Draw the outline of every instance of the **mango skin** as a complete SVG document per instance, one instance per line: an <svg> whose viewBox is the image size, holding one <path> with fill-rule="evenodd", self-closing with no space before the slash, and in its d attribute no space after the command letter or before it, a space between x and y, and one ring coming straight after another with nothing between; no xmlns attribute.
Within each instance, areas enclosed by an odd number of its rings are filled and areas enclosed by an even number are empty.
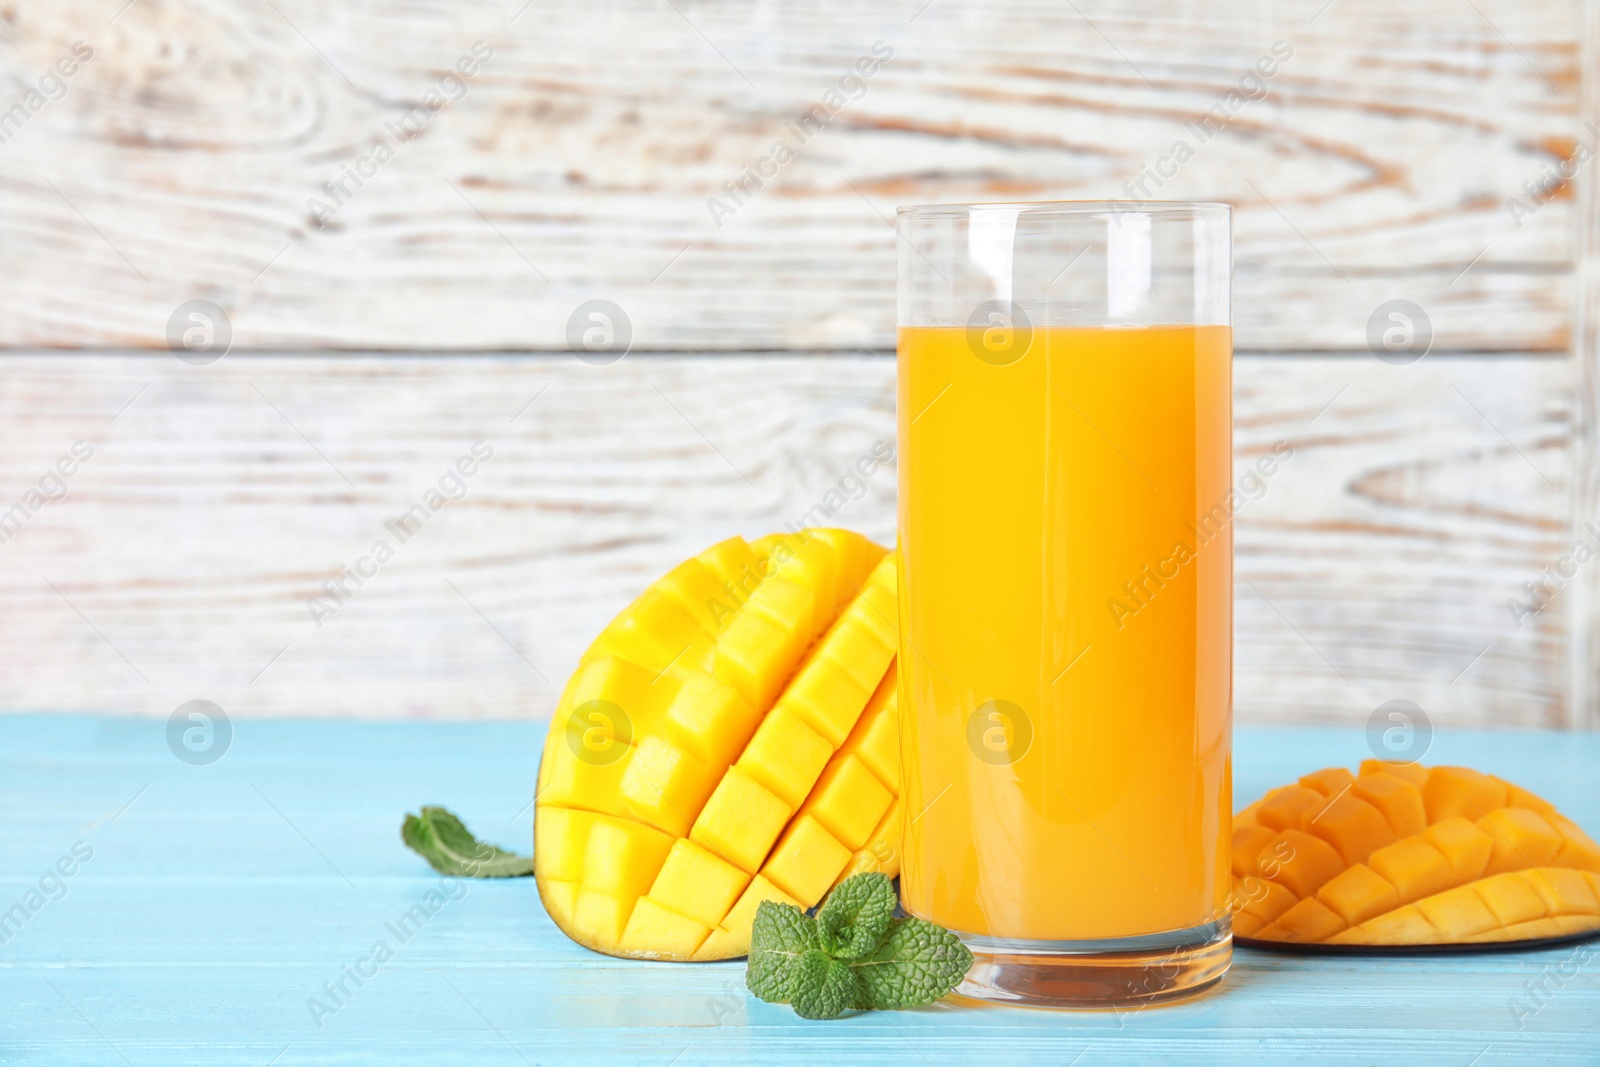
<svg viewBox="0 0 1600 1067"><path fill-rule="evenodd" d="M662 960L719 960L747 954L754 911L766 899L810 908L850 874L870 870L899 874L900 827L895 575L893 554L848 530L816 529L746 541L734 537L675 567L641 594L597 636L566 688L544 743L535 808L535 871L541 899L557 927L584 947L615 956Z"/></svg>
<svg viewBox="0 0 1600 1067"><path fill-rule="evenodd" d="M1234 929L1237 937L1261 943L1357 946L1487 945L1600 932L1600 846L1546 801L1525 789L1467 768L1442 766L1428 768L1367 760L1357 774L1331 767L1274 791L1234 817Z"/></svg>

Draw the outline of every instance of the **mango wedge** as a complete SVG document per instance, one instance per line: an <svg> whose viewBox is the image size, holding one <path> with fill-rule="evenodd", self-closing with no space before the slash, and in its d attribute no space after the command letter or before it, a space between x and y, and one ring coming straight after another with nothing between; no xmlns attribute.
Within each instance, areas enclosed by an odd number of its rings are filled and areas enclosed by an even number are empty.
<svg viewBox="0 0 1600 1067"><path fill-rule="evenodd" d="M1368 759L1357 774L1331 767L1272 792L1234 817L1234 931L1240 937L1269 942L1377 946L1504 942L1565 936L1600 930L1600 846L1544 799L1498 778L1461 767L1398 765Z"/></svg>
<svg viewBox="0 0 1600 1067"><path fill-rule="evenodd" d="M841 879L866 869L898 874L900 839L898 716L894 659L897 645L895 561L886 550L847 530L815 529L757 540L730 539L679 565L647 589L598 635L571 678L554 715L541 758L535 818L535 869L541 897L555 924L580 945L615 956L669 960L719 960L747 954L754 912L764 899L812 907Z"/></svg>

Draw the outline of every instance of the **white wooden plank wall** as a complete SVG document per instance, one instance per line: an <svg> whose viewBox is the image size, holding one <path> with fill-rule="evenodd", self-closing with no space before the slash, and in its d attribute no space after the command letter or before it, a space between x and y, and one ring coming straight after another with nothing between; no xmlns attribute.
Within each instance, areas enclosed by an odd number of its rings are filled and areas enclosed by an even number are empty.
<svg viewBox="0 0 1600 1067"><path fill-rule="evenodd" d="M824 502L859 458L893 435L893 360L885 355L650 357L594 368L569 357L231 358L201 369L164 357L15 355L0 383L0 484L16 495L81 438L95 451L68 482L67 498L47 505L0 550L0 707L119 708L159 714L200 696L239 714L481 716L545 714L589 637L654 576L723 535L773 531ZM1459 356L1392 368L1368 357L1242 357L1237 365L1238 470L1284 439L1296 452L1238 516L1237 700L1241 719L1362 721L1385 699L1411 698L1442 723L1561 725L1565 621L1555 606L1517 629L1504 602L1554 557L1564 536L1564 486L1571 433L1565 360ZM465 491L403 545L384 525L406 511L480 438L495 449ZM831 519L887 541L893 537L894 470L881 469ZM382 537L396 553L319 629L306 602Z"/></svg>
<svg viewBox="0 0 1600 1067"><path fill-rule="evenodd" d="M230 312L238 345L404 348L561 347L575 305L602 296L625 308L641 348L888 347L892 342L895 205L927 201L1112 197L1186 138L1197 151L1153 196L1236 202L1238 343L1253 350L1360 348L1372 309L1399 296L1428 308L1441 350L1564 350L1570 337L1575 240L1570 186L1516 225L1505 203L1572 151L1580 126L1580 0L1335 0L1092 3L877 0L826 3L359 0L250 3L198 0L61 0L13 6L0 26L5 91L18 101L81 39L95 54L0 149L0 263L8 282L0 342L16 346L161 345L172 309L190 298L212 299ZM894 55L747 205L715 225L706 201L758 160L880 40ZM413 140L400 143L388 126L425 101L480 39L494 54ZM1293 53L1203 146L1191 129L1280 41ZM307 205L349 166L372 172L322 228ZM394 159L359 167L378 138L392 146Z"/></svg>
<svg viewBox="0 0 1600 1067"><path fill-rule="evenodd" d="M1237 438L1238 463L1284 439L1297 454L1238 518L1237 706L1241 719L1363 721L1384 699L1414 699L1440 724L1595 725L1600 570L1584 575L1519 629L1505 603L1562 554L1583 518L1600 518L1594 319L1600 227L1592 168L1548 184L1600 114L1595 0L1243 3L778 3L311 0L67 0L14 6L0 16L0 270L0 515L81 438L96 452L0 551L0 709L111 709L160 715L199 696L241 715L542 715L590 634L655 573L721 535L762 533L806 512L893 423L891 343L897 203L1120 196L1182 138L1197 150L1152 196L1230 200L1237 212ZM496 449L467 489L318 629L305 605L480 437ZM754 197L716 225L706 202L753 164L879 40L894 54ZM559 355L489 356L471 350L563 349L572 309L594 297L618 302L632 321L635 353L607 368ZM173 309L196 298L227 309L235 351L209 368L181 364L163 350ZM1374 307L1400 297L1427 309L1435 351L1407 368L1378 362L1364 340ZM1204 145L1194 128L1280 40L1293 53ZM893 471L881 470L834 521L892 537ZM394 150L320 227L310 201L373 153L377 137ZM433 90L450 99L410 141L392 128ZM470 79L447 80L477 40L493 51Z"/></svg>

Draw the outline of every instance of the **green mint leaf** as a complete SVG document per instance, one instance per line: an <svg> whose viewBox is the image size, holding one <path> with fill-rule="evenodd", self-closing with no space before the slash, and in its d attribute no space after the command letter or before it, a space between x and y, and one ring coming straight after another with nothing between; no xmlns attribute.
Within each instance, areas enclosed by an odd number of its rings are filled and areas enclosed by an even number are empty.
<svg viewBox="0 0 1600 1067"><path fill-rule="evenodd" d="M819 939L815 921L797 907L764 900L759 906L753 922L746 978L747 988L759 998L772 1003L793 1002L806 981L801 961L809 953L818 949Z"/></svg>
<svg viewBox="0 0 1600 1067"><path fill-rule="evenodd" d="M952 933L935 924L914 917L894 920L881 945L869 955L852 963L861 987L861 1003L877 1009L904 1009L933 1003L948 994L959 984L974 961L971 953Z"/></svg>
<svg viewBox="0 0 1600 1067"><path fill-rule="evenodd" d="M747 971L747 987L765 1002L790 1003L799 1016L812 1019L834 1019L847 1010L900 1009L922 1006L940 1000L958 985L974 961L970 951L950 931L919 918L891 918L896 900L891 881L881 874L861 874L846 880L831 893L814 919L792 905L762 902L754 919Z"/></svg>
<svg viewBox="0 0 1600 1067"><path fill-rule="evenodd" d="M419 815L407 814L401 829L401 837L405 844L423 857L439 873L449 876L495 878L533 874L533 859L478 841L456 817L444 808L424 806Z"/></svg>
<svg viewBox="0 0 1600 1067"><path fill-rule="evenodd" d="M799 976L795 992L790 1001L796 1014L806 1019L832 1019L855 1007L862 999L854 969L845 961L834 959L821 949L811 949L801 956L795 969Z"/></svg>
<svg viewBox="0 0 1600 1067"><path fill-rule="evenodd" d="M848 877L832 891L817 914L816 922L822 935L822 948L837 960L854 960L866 956L879 946L889 929L896 905L896 896L890 879L880 872L865 872Z"/></svg>

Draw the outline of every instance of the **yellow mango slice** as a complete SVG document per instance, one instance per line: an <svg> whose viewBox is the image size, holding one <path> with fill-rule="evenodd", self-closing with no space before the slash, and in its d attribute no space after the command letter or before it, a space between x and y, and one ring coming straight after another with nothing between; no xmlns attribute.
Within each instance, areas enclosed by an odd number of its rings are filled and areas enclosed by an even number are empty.
<svg viewBox="0 0 1600 1067"><path fill-rule="evenodd" d="M1402 900L1416 900L1449 887L1452 883L1450 861L1423 836L1408 838L1376 851L1369 858L1368 865L1394 887Z"/></svg>
<svg viewBox="0 0 1600 1067"><path fill-rule="evenodd" d="M1484 944L1600 931L1600 846L1545 800L1514 784L1463 767L1423 767L1368 760L1356 775L1331 767L1272 792L1234 817L1233 854L1236 935L1254 940L1359 945Z"/></svg>
<svg viewBox="0 0 1600 1067"><path fill-rule="evenodd" d="M850 861L835 880L835 885L852 875L868 871L882 873L891 878L898 877L900 862L899 846L902 839L901 800L897 796L867 842L851 856Z"/></svg>
<svg viewBox="0 0 1600 1067"><path fill-rule="evenodd" d="M1391 843L1397 838L1388 821L1379 810L1359 797L1347 793L1336 797L1305 824L1307 829L1334 847L1347 865L1361 863L1377 848Z"/></svg>
<svg viewBox="0 0 1600 1067"><path fill-rule="evenodd" d="M791 897L761 875L757 875L724 919L692 958L697 961L727 959L745 955L748 951L753 921L758 905L765 900L800 907L800 902Z"/></svg>
<svg viewBox="0 0 1600 1067"><path fill-rule="evenodd" d="M1427 782L1422 789L1430 824L1452 817L1461 817L1474 821L1505 805L1508 790L1505 784L1497 779L1466 768L1440 766L1431 769Z"/></svg>
<svg viewBox="0 0 1600 1067"><path fill-rule="evenodd" d="M1396 840L1422 833L1428 825L1427 815L1420 789L1412 783L1390 774L1368 774L1359 776L1352 785L1351 795L1370 804L1383 815Z"/></svg>
<svg viewBox="0 0 1600 1067"><path fill-rule="evenodd" d="M1323 884L1338 874L1344 868L1344 862L1336 851L1321 839L1299 830L1290 829L1281 834L1279 839L1287 845L1288 859L1280 865L1275 878L1299 898L1310 896Z"/></svg>
<svg viewBox="0 0 1600 1067"><path fill-rule="evenodd" d="M1487 875L1518 870L1532 866L1543 866L1556 857L1564 843L1562 835L1539 813L1525 808L1501 808L1478 820L1478 826L1490 838L1492 849L1485 871Z"/></svg>
<svg viewBox="0 0 1600 1067"><path fill-rule="evenodd" d="M1359 770L1359 776L1363 777L1378 774L1382 774L1397 778L1421 788L1429 778L1429 770L1416 764L1394 763L1373 759L1363 760Z"/></svg>
<svg viewBox="0 0 1600 1067"><path fill-rule="evenodd" d="M786 824L793 809L736 765L726 773L691 830L691 838L741 868L753 872L757 870Z"/></svg>
<svg viewBox="0 0 1600 1067"><path fill-rule="evenodd" d="M851 754L846 754L833 762L816 785L802 812L814 818L846 847L847 853L863 846L894 799L892 794L862 761Z"/></svg>
<svg viewBox="0 0 1600 1067"><path fill-rule="evenodd" d="M851 851L829 832L819 821L809 814L801 814L788 828L762 872L763 876L807 908L817 904L850 859Z"/></svg>
<svg viewBox="0 0 1600 1067"><path fill-rule="evenodd" d="M1242 898L1246 901L1238 913L1236 920L1251 916L1263 925L1272 922L1298 902L1294 894L1277 882L1259 880L1250 884L1251 889L1259 887L1260 891L1252 896L1248 888Z"/></svg>
<svg viewBox="0 0 1600 1067"><path fill-rule="evenodd" d="M1564 843L1555 861L1558 866L1571 867L1592 871L1600 871L1600 846L1576 825L1558 814L1549 816L1548 821L1563 834Z"/></svg>
<svg viewBox="0 0 1600 1067"><path fill-rule="evenodd" d="M711 932L709 927L679 914L661 905L648 896L636 902L618 946L620 951L645 958L685 959L697 950Z"/></svg>
<svg viewBox="0 0 1600 1067"><path fill-rule="evenodd" d="M1269 793L1255 813L1255 821L1263 826L1279 831L1299 828L1304 820L1314 816L1326 806L1327 798L1321 793L1302 785L1293 785Z"/></svg>
<svg viewBox="0 0 1600 1067"><path fill-rule="evenodd" d="M649 898L677 913L700 922L709 928L722 922L750 881L749 875L687 839L679 839L674 843L665 863L650 888Z"/></svg>
<svg viewBox="0 0 1600 1067"><path fill-rule="evenodd" d="M1321 770L1300 778L1298 784L1311 789L1330 799L1342 794L1354 784L1355 776L1343 768L1334 767Z"/></svg>
<svg viewBox="0 0 1600 1067"><path fill-rule="evenodd" d="M1499 926L1509 926L1547 917L1548 907L1533 886L1522 876L1526 872L1518 870L1484 878L1473 887L1479 896L1494 914Z"/></svg>
<svg viewBox="0 0 1600 1067"><path fill-rule="evenodd" d="M1237 877L1242 877L1254 870L1257 858L1277 836L1275 832L1269 828L1254 824L1235 827L1232 838L1233 873Z"/></svg>
<svg viewBox="0 0 1600 1067"><path fill-rule="evenodd" d="M740 758L739 768L793 808L801 805L825 767L833 751L827 740L811 728L795 711L780 706L769 713Z"/></svg>
<svg viewBox="0 0 1600 1067"><path fill-rule="evenodd" d="M1471 884L1466 884L1425 899L1416 904L1419 910L1445 941L1459 941L1484 932L1499 924L1496 916Z"/></svg>
<svg viewBox="0 0 1600 1067"><path fill-rule="evenodd" d="M841 530L810 530L747 541L733 537L678 565L638 596L596 637L561 694L541 756L535 818L535 864L541 899L557 926L579 943L610 954L649 959L726 959L746 953L755 909L763 899L811 906L842 878L860 869L899 873L901 825L896 677L896 582L893 556L859 535Z"/></svg>
<svg viewBox="0 0 1600 1067"><path fill-rule="evenodd" d="M1401 899L1394 885L1363 863L1348 868L1318 890L1317 898L1338 915L1346 925L1354 926L1400 905Z"/></svg>
<svg viewBox="0 0 1600 1067"><path fill-rule="evenodd" d="M1315 898L1307 898L1298 902L1257 935L1264 940L1281 940L1295 942L1320 942L1343 930L1347 925L1340 916Z"/></svg>

